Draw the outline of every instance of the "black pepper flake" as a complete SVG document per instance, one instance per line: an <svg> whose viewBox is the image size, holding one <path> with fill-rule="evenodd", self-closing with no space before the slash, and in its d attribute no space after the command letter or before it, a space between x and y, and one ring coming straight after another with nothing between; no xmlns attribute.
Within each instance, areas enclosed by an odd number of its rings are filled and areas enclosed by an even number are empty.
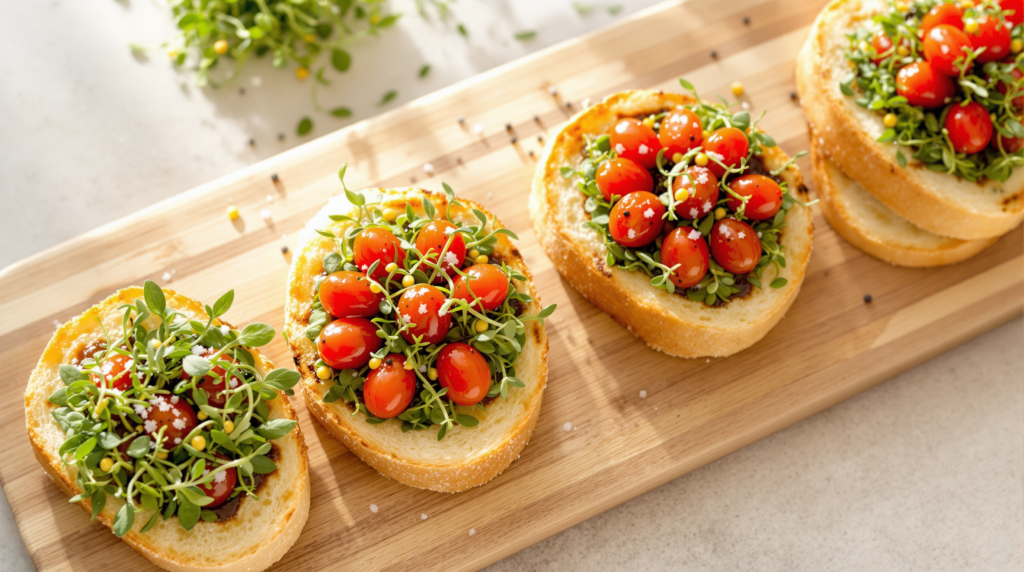
<svg viewBox="0 0 1024 572"><path fill-rule="evenodd" d="M287 254L289 250L288 246L286 245L282 245L280 249L282 253L283 254Z"/></svg>
<svg viewBox="0 0 1024 572"><path fill-rule="evenodd" d="M256 142L254 138L250 138L248 142L250 146L255 146Z"/></svg>
<svg viewBox="0 0 1024 572"><path fill-rule="evenodd" d="M506 123L505 126L506 131L510 132L512 131L512 127L511 123Z"/></svg>
<svg viewBox="0 0 1024 572"><path fill-rule="evenodd" d="M279 141L283 141L285 137L284 133L279 133L277 137Z"/></svg>
<svg viewBox="0 0 1024 572"><path fill-rule="evenodd" d="M543 142L544 140L544 139L543 135L537 135L537 141L539 142Z"/></svg>
<svg viewBox="0 0 1024 572"><path fill-rule="evenodd" d="M457 164L461 164L462 162L462 158L459 156L456 157L456 162Z"/></svg>
<svg viewBox="0 0 1024 572"><path fill-rule="evenodd" d="M866 304L870 304L873 300L872 296L869 294L865 294L863 298L864 303Z"/></svg>
<svg viewBox="0 0 1024 572"><path fill-rule="evenodd" d="M390 366L393 364L393 360L390 358L389 357L386 361L386 363L389 367Z"/></svg>
<svg viewBox="0 0 1024 572"><path fill-rule="evenodd" d="M796 101L798 98L798 94L794 91L792 92L790 92L790 98L791 100Z"/></svg>
<svg viewBox="0 0 1024 572"><path fill-rule="evenodd" d="M279 181L279 177L277 173L273 173L270 178L273 182L277 182Z"/></svg>
<svg viewBox="0 0 1024 572"><path fill-rule="evenodd" d="M534 115L533 117L533 121L539 123L541 122L539 115Z"/></svg>
<svg viewBox="0 0 1024 572"><path fill-rule="evenodd" d="M565 107L569 109L573 108L572 107L572 102L570 101L566 101L565 103Z"/></svg>
<svg viewBox="0 0 1024 572"><path fill-rule="evenodd" d="M460 125L464 124L465 122L465 118L461 116L459 116L457 120Z"/></svg>
<svg viewBox="0 0 1024 572"><path fill-rule="evenodd" d="M529 157L533 157L534 156L534 152L533 150L529 150L528 153Z"/></svg>
<svg viewBox="0 0 1024 572"><path fill-rule="evenodd" d="M510 139L510 143L514 145L517 143L517 137L513 136Z"/></svg>
<svg viewBox="0 0 1024 572"><path fill-rule="evenodd" d="M743 19L743 24L746 25L750 25L750 18L746 16Z"/></svg>
<svg viewBox="0 0 1024 572"><path fill-rule="evenodd" d="M415 176L411 176L410 179L411 183L416 183L416 178Z"/></svg>
<svg viewBox="0 0 1024 572"><path fill-rule="evenodd" d="M626 210L623 212L624 216L628 218L630 215L629 211L627 210Z"/></svg>
<svg viewBox="0 0 1024 572"><path fill-rule="evenodd" d="M710 57L713 59L718 59L718 53L717 51L713 51L710 53Z"/></svg>
<svg viewBox="0 0 1024 572"><path fill-rule="evenodd" d="M246 92L244 87L240 87L238 92L239 92L240 95L245 95Z"/></svg>

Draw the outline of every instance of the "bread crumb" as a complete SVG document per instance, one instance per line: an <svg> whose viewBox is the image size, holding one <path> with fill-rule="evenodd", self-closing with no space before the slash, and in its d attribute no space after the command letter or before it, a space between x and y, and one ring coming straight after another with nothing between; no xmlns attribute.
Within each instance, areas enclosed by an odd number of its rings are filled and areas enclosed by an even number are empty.
<svg viewBox="0 0 1024 572"><path fill-rule="evenodd" d="M571 422L566 422L563 426L563 430L567 432L571 431L573 427Z"/></svg>
<svg viewBox="0 0 1024 572"><path fill-rule="evenodd" d="M641 398L645 398L647 397L647 393L646 390L641 390L639 393L639 397Z"/></svg>
<svg viewBox="0 0 1024 572"><path fill-rule="evenodd" d="M376 514L378 513L378 509L379 510L377 505L371 503L369 507L371 512L371 513Z"/></svg>

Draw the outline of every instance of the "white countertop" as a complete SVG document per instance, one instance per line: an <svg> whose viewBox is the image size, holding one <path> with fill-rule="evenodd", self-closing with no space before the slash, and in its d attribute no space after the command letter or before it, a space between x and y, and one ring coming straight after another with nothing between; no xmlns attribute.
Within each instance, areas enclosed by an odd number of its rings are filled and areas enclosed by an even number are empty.
<svg viewBox="0 0 1024 572"><path fill-rule="evenodd" d="M828 569L1021 570L1024 512L1024 324L1018 319L854 398L497 563L492 570L823 570ZM0 131L0 169L4 176L0 214L0 267L347 124L324 114L313 113L309 83L300 83L262 61L251 67L235 86L217 91L196 89L185 75L175 72L161 50L139 59L126 48L129 42L155 44L174 35L169 10L153 1L46 1L9 3L0 32L0 77L6 77L0 96L5 126ZM395 106L526 54L602 26L656 2L652 0L623 1L625 9L615 18L599 9L581 17L566 0L459 0L448 22L425 21L415 14L412 0L391 2L407 13L395 29L352 49L352 69L319 94L323 106L350 105L357 121L381 110L375 104L388 89L398 89ZM33 570L5 500L0 501L0 570ZM295 125L304 114L313 117L317 127L308 137L295 136ZM537 29L536 39L520 43L512 34ZM453 32L456 21L468 25L468 40ZM415 74L425 62L433 69L424 80Z"/></svg>

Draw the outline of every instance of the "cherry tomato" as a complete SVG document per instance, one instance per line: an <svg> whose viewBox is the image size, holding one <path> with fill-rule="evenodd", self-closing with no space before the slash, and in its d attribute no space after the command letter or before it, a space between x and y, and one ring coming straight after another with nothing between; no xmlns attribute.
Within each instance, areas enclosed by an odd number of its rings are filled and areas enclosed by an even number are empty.
<svg viewBox="0 0 1024 572"><path fill-rule="evenodd" d="M930 30L940 25L950 25L960 30L964 30L963 13L961 8L955 4L945 3L941 3L932 8L921 20L920 31L926 36Z"/></svg>
<svg viewBox="0 0 1024 572"><path fill-rule="evenodd" d="M928 61L919 61L907 65L900 69L897 74L896 83L897 93L906 98L910 104L928 109L934 109L945 105L955 94L956 86L952 78L939 72Z"/></svg>
<svg viewBox="0 0 1024 572"><path fill-rule="evenodd" d="M964 60L967 56L967 50L971 50L971 40L966 34L947 24L940 24L929 30L924 39L924 56L939 73L954 77L960 75L960 70L958 66L963 65Z"/></svg>
<svg viewBox="0 0 1024 572"><path fill-rule="evenodd" d="M496 265L488 264L475 264L464 270L468 277L458 276L453 281L452 297L472 303L474 299L479 298L478 306L482 306L485 311L493 310L501 306L507 296L509 287L509 279Z"/></svg>
<svg viewBox="0 0 1024 572"><path fill-rule="evenodd" d="M371 358L371 354L381 348L382 340L376 334L377 326L365 318L341 318L332 322L323 328L317 342L319 354L322 360L334 369L357 369L367 364Z"/></svg>
<svg viewBox="0 0 1024 572"><path fill-rule="evenodd" d="M102 374L102 382L106 388L122 391L126 390L132 386L131 370L132 364L132 357L118 353L111 352L102 362L99 366L100 373ZM94 385L99 387L101 382L100 374L92 373L90 377Z"/></svg>
<svg viewBox="0 0 1024 572"><path fill-rule="evenodd" d="M237 483L237 475L235 467L232 467L214 474L213 480L205 484L198 485L205 495L213 499L213 502L203 507L207 509L218 507L226 502L232 494ZM204 477L217 468L220 465L207 461L206 468L203 473ZM214 453L215 458L230 463L231 459L220 453Z"/></svg>
<svg viewBox="0 0 1024 572"><path fill-rule="evenodd" d="M735 127L728 127L719 129L711 133L704 144L704 149L709 156L720 161L730 168L740 165L741 161L749 155L749 142L745 133ZM709 161L707 167L720 179L725 173L725 169L714 161Z"/></svg>
<svg viewBox="0 0 1024 572"><path fill-rule="evenodd" d="M354 252L354 263L365 274L374 261L380 261L371 277L379 280L387 276L386 266L393 262L400 265L403 263L405 254L400 246L400 242L389 229L381 227L370 227L361 231L355 238L353 246Z"/></svg>
<svg viewBox="0 0 1024 572"><path fill-rule="evenodd" d="M893 42L881 29L872 36L871 43L872 46L876 55L870 59L876 64L879 64L887 58L892 55Z"/></svg>
<svg viewBox="0 0 1024 572"><path fill-rule="evenodd" d="M660 235L664 225L663 216L667 209L654 194L646 192L636 192L628 195L620 200L612 207L609 217L609 230L614 240L623 246L634 247L643 246L652 242Z"/></svg>
<svg viewBox="0 0 1024 572"><path fill-rule="evenodd" d="M1018 66L1011 69L1010 75L1014 78L1015 82L1024 77L1024 72ZM1010 89L1004 81L997 84L997 89L1001 94L1006 95L1009 93ZM1021 95L1013 100L1013 105L1019 109L1024 109L1024 95Z"/></svg>
<svg viewBox="0 0 1024 572"><path fill-rule="evenodd" d="M358 317L369 318L379 313L379 304L384 298L383 292L375 293L371 290L371 284L363 273L352 271L338 271L327 276L321 283L319 290L320 301L328 313L335 317Z"/></svg>
<svg viewBox="0 0 1024 572"><path fill-rule="evenodd" d="M998 141L993 140L993 146L999 145L1007 154L1014 154L1024 149L1024 138L1009 138L999 134L997 137Z"/></svg>
<svg viewBox="0 0 1024 572"><path fill-rule="evenodd" d="M658 135L661 146L665 149L664 157L670 160L677 153L685 154L692 149L701 145L703 141L703 128L701 120L693 111L686 109L679 109L668 114L662 119Z"/></svg>
<svg viewBox="0 0 1024 572"><path fill-rule="evenodd" d="M225 389L233 389L239 386L240 381L233 370L229 380L225 368L216 364L205 377L198 382L197 387L206 392L209 404L215 407L223 407L229 397L224 394ZM218 351L214 348L206 348L200 356L208 359ZM227 361L233 364L237 362L233 356L222 354L217 361ZM183 379L188 377L187 373L183 372Z"/></svg>
<svg viewBox="0 0 1024 572"><path fill-rule="evenodd" d="M657 154L661 148L661 144L655 131L638 120L633 118L627 118L621 120L614 126L610 135L611 148L621 157L634 161L646 169L652 169L656 167Z"/></svg>
<svg viewBox="0 0 1024 572"><path fill-rule="evenodd" d="M677 227L671 231L662 243L661 256L661 263L671 268L677 264L681 264L669 278L675 286L682 288L688 288L700 283L707 273L709 266L709 249L706 241L697 230L691 227Z"/></svg>
<svg viewBox="0 0 1024 572"><path fill-rule="evenodd" d="M744 217L755 220L766 220L774 217L781 207L782 203L782 190L778 183L767 176L756 174L748 174L736 178L729 182L728 186L733 193L745 197L750 197L747 201L744 213ZM730 195L727 203L730 209L736 212L741 206L743 201Z"/></svg>
<svg viewBox="0 0 1024 572"><path fill-rule="evenodd" d="M464 406L473 406L485 398L491 384L491 373L487 360L474 348L464 343L459 342L446 345L438 354L437 363L438 374L441 386L448 389L446 396L456 404Z"/></svg>
<svg viewBox="0 0 1024 572"><path fill-rule="evenodd" d="M403 337L410 343L414 343L414 336L422 336L422 342L433 344L441 342L450 330L451 317L449 313L440 314L440 310L447 298L440 290L435 287L427 285L417 285L405 291L398 302L398 309L404 320L412 325L409 329L402 332Z"/></svg>
<svg viewBox="0 0 1024 572"><path fill-rule="evenodd" d="M382 361L381 366L369 373L363 388L364 403L371 414L382 419L388 419L398 416L408 407L414 397L416 385L416 377L414 371L405 369L406 358L403 354L393 353L387 355Z"/></svg>
<svg viewBox="0 0 1024 572"><path fill-rule="evenodd" d="M945 126L948 131L950 140L955 150L960 153L974 154L986 149L992 138L994 128L987 109L977 102L972 102L965 106L954 104L946 115Z"/></svg>
<svg viewBox="0 0 1024 572"><path fill-rule="evenodd" d="M982 64L1000 60L1009 55L1012 37L1010 28L996 16L983 15L976 20L979 26L978 32L969 35L972 49L987 48L977 57L976 61Z"/></svg>
<svg viewBox="0 0 1024 572"><path fill-rule="evenodd" d="M451 237L451 242L440 265L443 272L450 276L454 274L452 268L459 268L466 256L467 250L463 234L455 232L458 227L447 221L432 221L422 228L416 238L415 247L425 258L437 264L440 255ZM444 275L439 272L433 281L438 282L445 280ZM432 268L424 266L423 271L429 275L433 272Z"/></svg>
<svg viewBox="0 0 1024 572"><path fill-rule="evenodd" d="M689 197L684 201L677 204L675 208L678 215L686 219L695 219L707 215L715 206L719 197L718 179L708 168L692 165L686 171L686 176L679 176L674 180L672 190L673 194L684 188L688 191Z"/></svg>
<svg viewBox="0 0 1024 572"><path fill-rule="evenodd" d="M165 428L164 435L167 441L164 448L171 449L181 444L182 440L195 428L198 422L195 412L192 407L185 399L177 395L170 395L162 394L154 397L150 402L150 406L140 415L143 419L143 430L152 438L156 438L161 428Z"/></svg>
<svg viewBox="0 0 1024 572"><path fill-rule="evenodd" d="M611 201L613 195L624 196L632 192L640 191L651 192L654 187L654 182L650 172L633 161L621 158L617 158L603 162L598 168L596 175L596 183L606 200Z"/></svg>
<svg viewBox="0 0 1024 572"><path fill-rule="evenodd" d="M1003 10L1011 10L1014 12L1006 16L1006 20L1014 27L1024 24L1024 0L1000 0L998 3Z"/></svg>
<svg viewBox="0 0 1024 572"><path fill-rule="evenodd" d="M753 228L744 222L733 219L725 218L715 223L709 238L711 254L715 261L726 270L735 274L744 274L754 270L761 256L761 245L760 240Z"/></svg>

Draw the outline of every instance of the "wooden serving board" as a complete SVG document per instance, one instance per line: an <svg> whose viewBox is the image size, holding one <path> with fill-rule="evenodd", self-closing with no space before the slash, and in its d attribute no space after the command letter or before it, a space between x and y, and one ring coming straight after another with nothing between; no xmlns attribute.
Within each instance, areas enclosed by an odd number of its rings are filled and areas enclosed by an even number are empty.
<svg viewBox="0 0 1024 572"><path fill-rule="evenodd" d="M653 352L563 282L536 242L527 213L527 196L540 134L548 134L586 99L637 86L677 89L676 77L687 76L704 94L725 93L733 80L744 81L752 111L771 110L762 124L790 154L807 148L805 118L792 98L795 55L824 0L697 0L663 5L596 34L568 42L309 143L25 260L0 272L0 357L4 366L3 390L17 397L54 327L121 287L150 279L206 302L234 287L237 301L227 318L239 325L257 319L281 328L289 257L279 250L340 187L335 172L347 160L349 186L404 186L415 176L423 187L439 190L444 179L461 195L485 204L516 232L544 302L560 306L549 322L550 376L537 431L519 460L490 484L455 496L414 490L379 476L326 434L296 399L312 471L312 509L302 537L274 569L467 570L482 567L830 406L1021 314L1024 250L1020 228L970 261L933 271L895 268L869 257L842 241L818 215L814 251L801 296L780 325L756 346L729 359L681 360ZM37 569L142 570L152 566L68 501L35 462L26 437L21 399L0 402L0 481ZM280 337L270 347L270 358L287 366L290 357ZM243 217L233 225L223 213L230 202L239 205ZM269 206L274 222L264 224L258 213ZM511 123L518 142L512 145L504 124ZM427 178L421 166L429 161L437 173Z"/></svg>

